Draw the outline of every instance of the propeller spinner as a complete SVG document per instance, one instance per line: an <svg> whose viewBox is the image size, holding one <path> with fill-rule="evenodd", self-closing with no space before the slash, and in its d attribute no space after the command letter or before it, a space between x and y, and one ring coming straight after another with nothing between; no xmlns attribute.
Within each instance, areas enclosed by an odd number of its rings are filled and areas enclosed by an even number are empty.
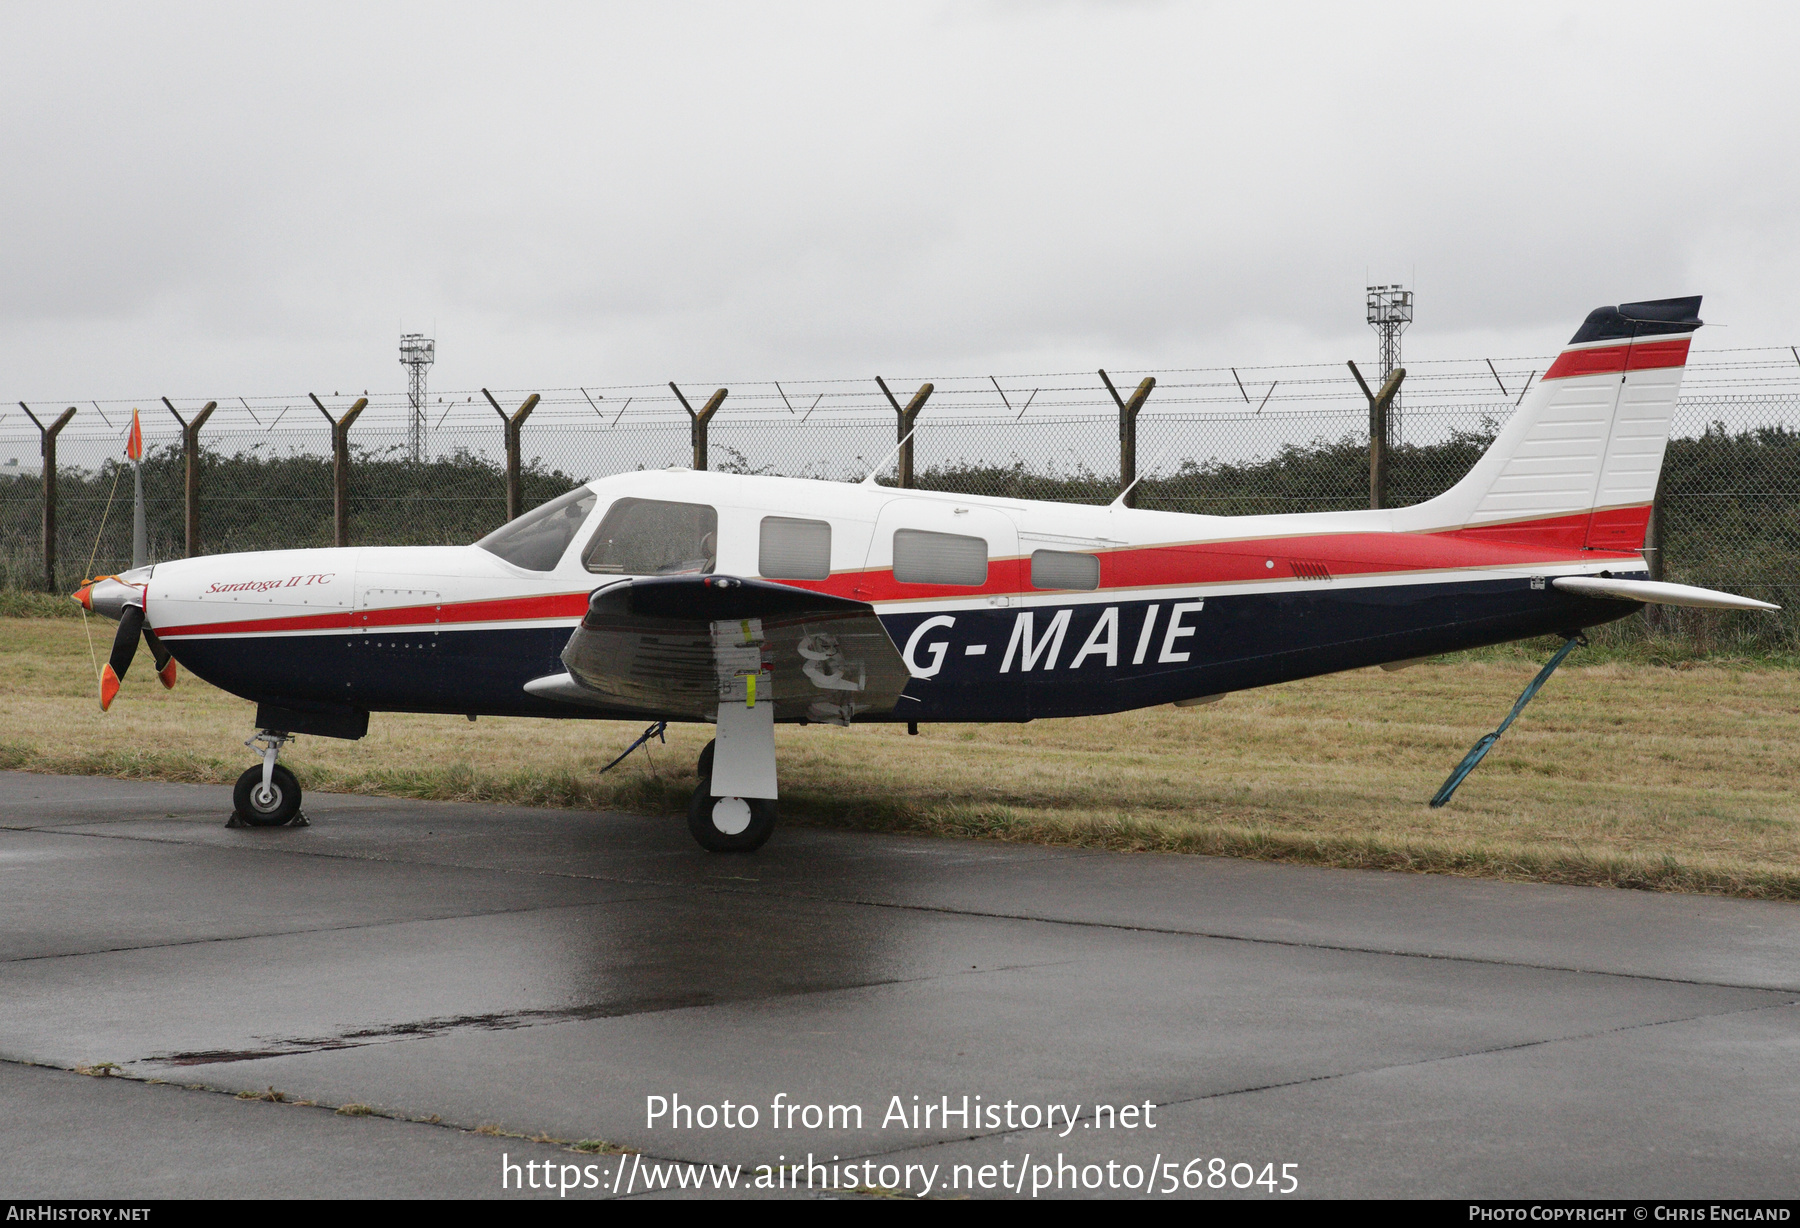
<svg viewBox="0 0 1800 1228"><path fill-rule="evenodd" d="M118 620L119 625L108 662L102 669L100 681L100 704L103 711L109 709L135 656L140 636L150 648L159 678L165 688L173 688L177 675L176 665L168 649L146 623L142 585L129 584L116 577L103 577L83 585L72 597L85 608Z"/></svg>

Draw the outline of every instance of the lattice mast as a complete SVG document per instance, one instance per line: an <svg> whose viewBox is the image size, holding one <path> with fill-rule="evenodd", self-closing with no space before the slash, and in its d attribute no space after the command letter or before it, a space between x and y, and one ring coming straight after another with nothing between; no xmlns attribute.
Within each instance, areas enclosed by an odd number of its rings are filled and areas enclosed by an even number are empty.
<svg viewBox="0 0 1800 1228"><path fill-rule="evenodd" d="M400 362L409 368L409 457L415 463L421 463L427 459L427 370L435 361L435 341L420 334L404 334L400 340Z"/></svg>
<svg viewBox="0 0 1800 1228"><path fill-rule="evenodd" d="M1367 323L1378 332L1380 376L1383 382L1393 370L1402 365L1401 336L1413 319L1413 296L1411 290L1397 284L1367 287ZM1403 442L1401 397L1396 394L1387 413L1388 437L1385 443L1391 448Z"/></svg>

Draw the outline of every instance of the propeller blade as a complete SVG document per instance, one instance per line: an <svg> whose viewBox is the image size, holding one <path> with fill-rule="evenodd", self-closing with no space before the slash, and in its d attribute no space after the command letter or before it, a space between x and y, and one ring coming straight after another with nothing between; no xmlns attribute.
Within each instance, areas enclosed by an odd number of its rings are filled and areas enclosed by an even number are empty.
<svg viewBox="0 0 1800 1228"><path fill-rule="evenodd" d="M151 628L147 624L143 630L143 638L152 653L158 676L165 689L173 689L177 678L177 667L171 653Z"/></svg>
<svg viewBox="0 0 1800 1228"><path fill-rule="evenodd" d="M103 711L107 711L119 691L122 680L129 668L136 651L145 616L142 606L125 606L120 616L119 625L109 661L102 671L100 700Z"/></svg>

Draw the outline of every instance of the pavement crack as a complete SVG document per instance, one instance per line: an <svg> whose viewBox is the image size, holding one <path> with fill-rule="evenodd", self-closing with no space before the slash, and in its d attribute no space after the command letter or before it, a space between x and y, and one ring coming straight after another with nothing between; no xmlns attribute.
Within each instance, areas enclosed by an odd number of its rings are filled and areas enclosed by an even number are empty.
<svg viewBox="0 0 1800 1228"><path fill-rule="evenodd" d="M1335 1081L1362 1075L1410 1069L1561 1044L1593 1040L1605 1037L1699 1021L1794 1008L1800 1001L1787 1001L1715 1011L1706 1011L1665 1019L1643 1021L1587 1031L1521 1041L1401 1062L1397 1062L1231 1089L1163 1102L1157 1107L1171 1107Z"/></svg>
<svg viewBox="0 0 1800 1228"><path fill-rule="evenodd" d="M441 1037L460 1031L506 1031L539 1026L667 1012L738 1002L761 1002L906 985L1060 965L1070 962L1058 960L1034 964L1018 964L844 983L794 986L766 992L666 994L572 1007L534 1009L443 1017L358 1028L332 1036L267 1040L252 1048L193 1050L130 1059L130 1064L183 1067L235 1063Z"/></svg>
<svg viewBox="0 0 1800 1228"><path fill-rule="evenodd" d="M1394 1062L1246 1086L1151 1102L1159 1110L1345 1080L1359 1076L1414 1069L1482 1057L1516 1052L1699 1021L1794 1008L1800 1001L1788 1001L1717 1011L1700 1012L1667 1019L1651 1020L1563 1035L1538 1038L1399 1062ZM1019 1128L976 1132L845 1156L846 1161L874 1160L963 1143L1045 1133L1045 1129L1032 1130ZM1099 1119L1096 1113L1075 1115L1071 1120L1077 1124Z"/></svg>
<svg viewBox="0 0 1800 1228"><path fill-rule="evenodd" d="M1656 982L1696 987L1735 989L1774 993L1800 993L1800 985L1764 985L1592 968L1478 955L1408 950L1371 945L1283 938L1218 931L1153 926L963 908L941 905L914 904L795 892L787 897L854 905L970 917L1178 937L1186 937L1278 947L1504 967Z"/></svg>
<svg viewBox="0 0 1800 1228"><path fill-rule="evenodd" d="M402 926L556 911L563 909L585 908L655 898L653 893L614 899L528 905L518 907L448 913L436 915L390 918L370 921L220 935L72 951L48 952L0 959L0 966L52 960L82 958L102 955L163 950L273 938L296 937Z"/></svg>
<svg viewBox="0 0 1800 1228"><path fill-rule="evenodd" d="M645 1161L665 1164L694 1165L698 1162L635 1148L607 1145L611 1150L596 1152L584 1146L597 1140L574 1140L550 1137L547 1133L530 1134L502 1129L491 1123L471 1125L445 1120L440 1116L417 1117L357 1105L366 1111L343 1115L340 1110L348 1106L305 1100L285 1099L273 1102L283 1108L351 1117L355 1120L432 1128L462 1135L504 1139L513 1144L543 1147L589 1157L641 1155ZM111 1070L104 1077L118 1083L130 1084L146 1089L156 1088L179 1094L215 1096L239 1102L246 1100L242 1090L198 1084L185 1084L122 1070ZM50 1063L0 1056L0 1065L48 1071L77 1078L97 1077L77 1068Z"/></svg>
<svg viewBox="0 0 1800 1228"><path fill-rule="evenodd" d="M268 1041L258 1048L185 1051L133 1059L133 1065L193 1066L221 1064L354 1048L411 1039L440 1037L459 1031L507 1031L541 1024L641 1014L709 1005L718 1000L717 995L701 992L655 996L566 1008L523 1010L441 1017L353 1029L335 1036Z"/></svg>

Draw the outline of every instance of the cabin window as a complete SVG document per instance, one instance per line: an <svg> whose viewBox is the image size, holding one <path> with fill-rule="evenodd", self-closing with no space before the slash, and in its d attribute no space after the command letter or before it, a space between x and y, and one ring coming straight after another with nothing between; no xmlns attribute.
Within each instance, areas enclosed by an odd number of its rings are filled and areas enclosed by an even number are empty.
<svg viewBox="0 0 1800 1228"><path fill-rule="evenodd" d="M1099 561L1096 555L1050 550L1036 550L1031 556L1031 584L1035 589L1092 591L1099 587Z"/></svg>
<svg viewBox="0 0 1800 1228"><path fill-rule="evenodd" d="M717 550L717 514L713 506L636 498L621 498L610 507L582 559L588 571L603 574L653 575L708 574L715 569Z"/></svg>
<svg viewBox="0 0 1800 1228"><path fill-rule="evenodd" d="M893 541L894 579L907 583L976 586L984 584L987 579L987 541L979 537L909 529L895 530Z"/></svg>
<svg viewBox="0 0 1800 1228"><path fill-rule="evenodd" d="M764 578L815 580L826 579L830 573L831 549L831 525L824 521L768 516L760 521L759 572Z"/></svg>
<svg viewBox="0 0 1800 1228"><path fill-rule="evenodd" d="M474 543L515 566L534 571L549 571L555 568L597 502L597 495L583 486L548 502L526 513Z"/></svg>

